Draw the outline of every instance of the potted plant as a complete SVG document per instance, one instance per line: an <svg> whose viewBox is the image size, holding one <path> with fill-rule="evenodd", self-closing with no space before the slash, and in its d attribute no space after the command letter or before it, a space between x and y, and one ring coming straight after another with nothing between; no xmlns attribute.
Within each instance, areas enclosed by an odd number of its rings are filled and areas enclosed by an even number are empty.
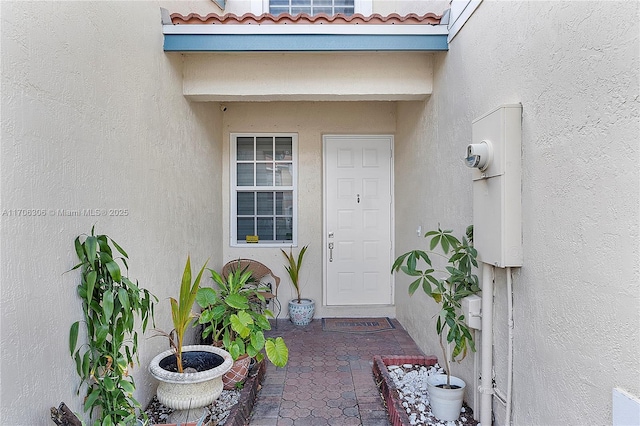
<svg viewBox="0 0 640 426"><path fill-rule="evenodd" d="M97 413L94 424L109 425L135 423L136 411L141 406L134 398L135 383L128 368L138 361L138 334L136 330L136 321L141 320L143 333L147 327L149 319L153 320L155 297L147 290L141 288L124 274L121 265L127 270L127 253L113 240L105 235L95 235L93 227L89 236L75 238L75 249L80 262L71 270L81 269L81 281L76 288L82 302L86 335L86 342L77 347L81 321L74 322L70 329L69 348L81 380L78 390L85 384L86 390L83 407L85 412L89 411L92 418ZM71 415L63 402L59 410L61 416Z"/></svg>
<svg viewBox="0 0 640 426"><path fill-rule="evenodd" d="M265 300L261 293L267 289L253 281L251 272L246 269L242 270L238 268L229 272L226 278L214 270L209 270L217 288L204 287L199 289L196 300L202 310L198 322L203 325L202 337L205 339L211 336L213 342L222 346L230 353L234 361L234 368L222 377L225 388L230 389L243 381L247 374L249 362L253 358L260 362L264 357L263 348L268 360L278 367L283 367L288 361L288 349L282 337L272 338L265 338L264 332L271 329L271 325L267 317L274 317L270 310L261 308Z"/></svg>
<svg viewBox="0 0 640 426"><path fill-rule="evenodd" d="M171 310L174 329L169 333L160 333L169 338L171 348L157 355L150 363L149 370L154 377L159 380L157 395L158 400L163 404L176 410L191 410L209 405L219 397L223 388L222 377L231 367L233 363L232 357L228 352L221 348L205 345L195 345L183 346L184 340L184 334L188 326L194 322L196 315L192 312L200 282L206 264L202 267L193 283L191 283L191 273L190 258L188 257L181 281L179 299L170 298ZM174 415L180 419L183 414L179 412Z"/></svg>
<svg viewBox="0 0 640 426"><path fill-rule="evenodd" d="M304 256L308 248L306 244L300 251L296 259L291 248L288 254L282 248L281 251L287 260L285 267L289 275L293 287L296 293L296 298L289 301L289 316L291 321L296 325L304 326L309 324L312 321L315 309L315 303L312 299L302 298L301 294L300 273Z"/></svg>
<svg viewBox="0 0 640 426"><path fill-rule="evenodd" d="M461 300L465 297L478 293L480 289L477 275L473 274L473 267L477 267L477 252L473 246L473 227L469 226L461 240L455 237L450 230L439 229L425 233L425 238L431 238L429 253L422 250L413 250L398 256L392 267L392 272L400 271L416 279L409 286L408 292L412 296L419 287L441 307L435 324L445 364L446 375L432 376L428 381L428 386L433 414L440 419L449 421L457 419L460 413L465 385L461 379L451 376L450 359L459 362L467 355L469 349L476 351L473 338L463 316L460 312ZM445 257L446 263L444 270L435 269L429 254ZM444 342L445 331L447 343L455 345L449 359ZM418 264L424 261L424 268ZM439 251L435 252L437 246Z"/></svg>

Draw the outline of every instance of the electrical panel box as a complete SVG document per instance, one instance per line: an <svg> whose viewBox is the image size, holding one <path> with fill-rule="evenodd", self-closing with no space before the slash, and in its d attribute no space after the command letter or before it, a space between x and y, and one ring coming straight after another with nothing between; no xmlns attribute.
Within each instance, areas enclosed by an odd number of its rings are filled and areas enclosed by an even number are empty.
<svg viewBox="0 0 640 426"><path fill-rule="evenodd" d="M481 330L482 320L481 314L482 300L480 296L475 295L471 295L461 299L461 310L465 318L465 321L469 328Z"/></svg>
<svg viewBox="0 0 640 426"><path fill-rule="evenodd" d="M522 109L521 104L501 106L472 121L472 141L473 147L489 145L491 156L488 163L481 169L473 168L473 207L474 245L482 262L499 267L522 267L523 257L522 249L521 168L521 131ZM474 154L470 144L468 156Z"/></svg>

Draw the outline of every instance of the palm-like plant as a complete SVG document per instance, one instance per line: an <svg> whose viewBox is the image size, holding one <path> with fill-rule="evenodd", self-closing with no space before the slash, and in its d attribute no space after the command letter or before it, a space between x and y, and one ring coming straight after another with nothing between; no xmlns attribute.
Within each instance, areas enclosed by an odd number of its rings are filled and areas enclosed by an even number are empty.
<svg viewBox="0 0 640 426"><path fill-rule="evenodd" d="M182 356L182 350L184 334L188 326L192 323L196 316L191 310L195 302L200 283L201 277L208 261L202 267L193 283L191 281L192 276L191 272L190 257L188 256L182 278L180 290L179 300L170 297L171 311L175 335L175 341L170 338L171 344L175 351L178 372L183 373Z"/></svg>
<svg viewBox="0 0 640 426"><path fill-rule="evenodd" d="M453 235L451 230L442 230L439 226L437 231L430 231L425 234L426 238L431 237L429 253L422 250L413 250L399 256L395 261L392 267L392 272L401 271L415 279L409 286L408 292L412 296L419 287L440 306L436 326L440 344L444 357L447 376L447 386L450 386L450 365L443 339L446 329L446 342L455 344L451 358L459 362L465 358L469 349L475 352L474 341L463 315L459 313L461 302L463 298L480 292L478 277L473 272L472 268L477 266L477 252L473 246L473 226L468 226L466 232L466 236L460 240ZM445 269L440 271L434 268L429 254L439 255L447 259ZM418 269L420 261L426 264L424 269ZM441 252L433 252L439 245Z"/></svg>
<svg viewBox="0 0 640 426"><path fill-rule="evenodd" d="M305 245L300 251L298 255L297 259L293 254L292 247L288 253L281 249L281 251L287 260L288 264L284 266L288 273L291 280L292 285L296 292L297 298L297 302L301 304L301 288L299 280L299 272L302 266L304 255L308 248L308 245Z"/></svg>

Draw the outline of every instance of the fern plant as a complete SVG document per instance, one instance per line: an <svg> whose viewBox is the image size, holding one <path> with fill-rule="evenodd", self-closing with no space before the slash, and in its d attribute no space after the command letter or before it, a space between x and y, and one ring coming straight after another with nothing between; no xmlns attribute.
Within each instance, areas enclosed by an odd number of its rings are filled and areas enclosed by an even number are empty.
<svg viewBox="0 0 640 426"><path fill-rule="evenodd" d="M150 319L153 323L154 304L158 299L147 290L141 288L123 273L121 265L127 270L127 253L113 240L105 235L95 235L93 226L90 234L82 239L80 235L75 240L75 250L80 261L72 270L81 269L81 281L77 288L77 292L82 302L84 321L75 321L70 328L69 349L81 380L78 390L78 395L85 384L86 388L83 410L89 411L94 425L108 426L135 423L136 411L140 406L133 396L136 384L128 369L138 362L138 343L137 320L141 320L142 332L146 330ZM81 323L85 325L87 342L78 346L78 339Z"/></svg>

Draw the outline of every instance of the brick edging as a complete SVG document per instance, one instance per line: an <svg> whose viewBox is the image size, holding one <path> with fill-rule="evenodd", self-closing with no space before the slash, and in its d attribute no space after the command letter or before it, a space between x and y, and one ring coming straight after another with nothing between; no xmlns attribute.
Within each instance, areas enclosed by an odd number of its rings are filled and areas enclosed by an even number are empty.
<svg viewBox="0 0 640 426"><path fill-rule="evenodd" d="M255 376L247 378L241 391L239 398L238 403L232 407L226 420L224 425L233 426L248 426L251 414L257 395L260 384L263 380L266 373L266 363L264 359L259 363L258 372Z"/></svg>
<svg viewBox="0 0 640 426"><path fill-rule="evenodd" d="M411 426L409 418L401 403L397 388L386 367L391 365L414 364L428 366L437 364L437 357L433 356L411 355L396 355L386 356L376 355L373 359L373 373L376 385L377 385L387 406L387 410L390 421L393 426Z"/></svg>

